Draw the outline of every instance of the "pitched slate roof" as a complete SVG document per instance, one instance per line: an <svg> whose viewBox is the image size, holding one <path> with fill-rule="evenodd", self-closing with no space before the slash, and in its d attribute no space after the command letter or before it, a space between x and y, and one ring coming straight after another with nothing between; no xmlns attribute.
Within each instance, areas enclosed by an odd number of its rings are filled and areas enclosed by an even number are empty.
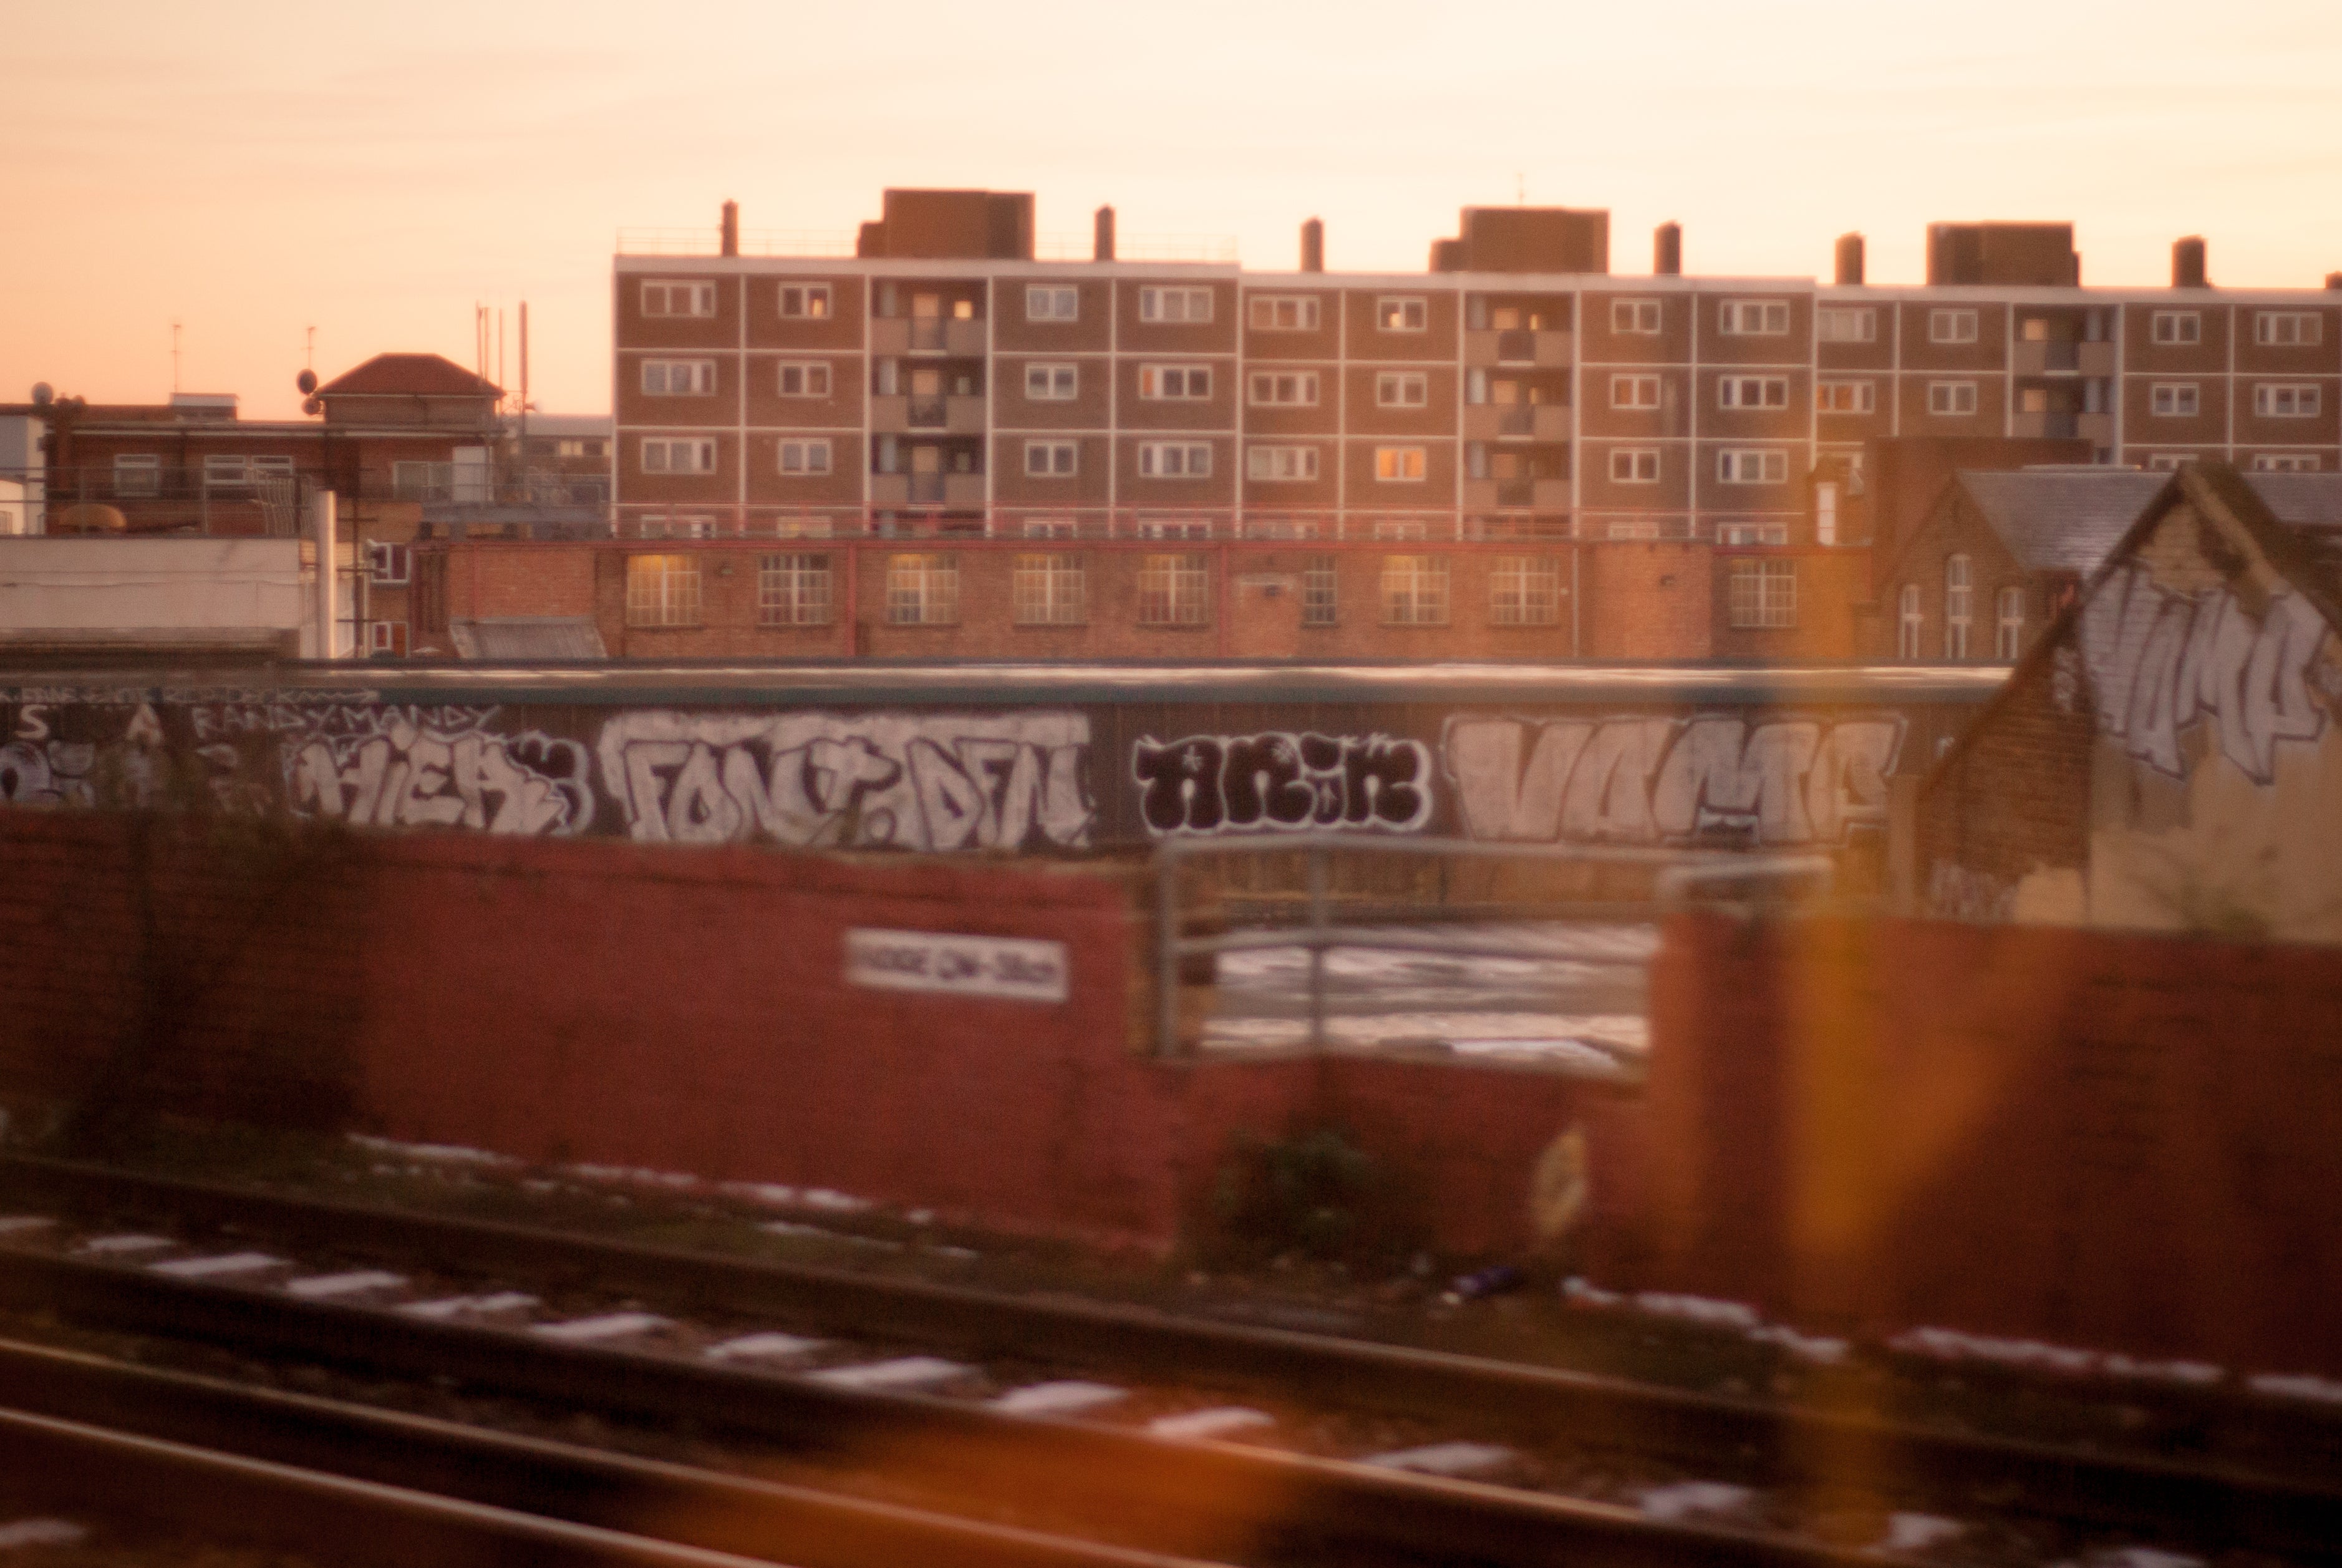
<svg viewBox="0 0 2342 1568"><path fill-rule="evenodd" d="M2269 473L2243 473L2238 476L2257 494L2276 521L2289 525L2342 527L2342 473L2289 474Z"/></svg>
<svg viewBox="0 0 2342 1568"><path fill-rule="evenodd" d="M501 397L499 386L435 354L391 354L378 355L317 389L320 396L348 394Z"/></svg>
<svg viewBox="0 0 2342 1568"><path fill-rule="evenodd" d="M2025 571L2067 571L2086 576L2095 571L2167 482L2167 474L2107 468L1958 472L1955 481Z"/></svg>
<svg viewBox="0 0 2342 1568"><path fill-rule="evenodd" d="M460 656L470 660L605 659L609 656L595 621L585 617L505 617L450 620L450 636Z"/></svg>

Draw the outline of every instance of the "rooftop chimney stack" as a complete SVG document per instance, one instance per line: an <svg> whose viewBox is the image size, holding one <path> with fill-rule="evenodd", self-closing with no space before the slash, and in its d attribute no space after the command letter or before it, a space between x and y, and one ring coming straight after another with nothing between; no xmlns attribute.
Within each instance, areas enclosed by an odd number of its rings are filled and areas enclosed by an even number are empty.
<svg viewBox="0 0 2342 1568"><path fill-rule="evenodd" d="M1654 234L1654 271L1656 275L1667 276L1680 275L1682 270L1681 251L1681 228L1679 224L1671 221L1658 225Z"/></svg>
<svg viewBox="0 0 2342 1568"><path fill-rule="evenodd" d="M2201 236L2186 236L2175 242L2172 251L2172 285L2176 288L2204 288L2208 286L2207 279L2207 241Z"/></svg>
<svg viewBox="0 0 2342 1568"><path fill-rule="evenodd" d="M738 209L736 202L728 200L723 204L721 211L720 239L720 255L726 257L736 257L739 254Z"/></svg>
<svg viewBox="0 0 2342 1568"><path fill-rule="evenodd" d="M1322 273L1324 269L1324 225L1320 218L1313 217L1302 224L1300 234L1300 270L1305 273Z"/></svg>
<svg viewBox="0 0 2342 1568"><path fill-rule="evenodd" d="M2325 282L2325 287L2328 290L2342 291L2342 272L2327 273Z"/></svg>
<svg viewBox="0 0 2342 1568"><path fill-rule="evenodd" d="M1116 212L1108 204L1096 209L1094 223L1094 261L1109 262L1116 260Z"/></svg>
<svg viewBox="0 0 2342 1568"><path fill-rule="evenodd" d="M1857 286L1864 285L1866 280L1866 247L1864 236L1858 233L1849 233L1839 237L1836 243L1835 277L1837 285L1843 286Z"/></svg>

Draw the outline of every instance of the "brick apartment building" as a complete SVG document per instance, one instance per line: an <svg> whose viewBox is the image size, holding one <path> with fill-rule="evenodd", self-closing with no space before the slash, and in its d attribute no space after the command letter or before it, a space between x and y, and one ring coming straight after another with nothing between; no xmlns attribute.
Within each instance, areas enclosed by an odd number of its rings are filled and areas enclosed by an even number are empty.
<svg viewBox="0 0 2342 1568"><path fill-rule="evenodd" d="M906 638L928 652L1125 651L1196 641L1196 615L1231 652L1459 654L1524 642L1547 655L1749 657L1866 653L1877 639L1866 469L1875 444L1987 442L2062 458L2159 468L2205 455L2264 469L2334 469L2342 456L2342 291L2215 292L2197 240L2179 243L2169 290L2083 289L2069 225L1940 225L1931 231L1927 285L1868 286L1858 235L1839 242L1837 281L1684 277L1675 226L1658 231L1650 276L1611 275L1606 212L1473 207L1420 275L1326 274L1318 225L1305 225L1299 270L1269 274L1117 247L1112 210L1101 210L1086 260L1041 260L1029 195L893 190L850 247L743 245L729 207L710 255L621 241L614 281L615 517L622 538L676 540L634 567L632 624L726 651L783 650L806 638L802 624L708 586L682 608L693 540L761 540L756 572L827 580L826 644L872 653ZM1263 623L1241 599L1249 580L1291 603ZM931 581L948 565L964 588L948 611Z"/></svg>

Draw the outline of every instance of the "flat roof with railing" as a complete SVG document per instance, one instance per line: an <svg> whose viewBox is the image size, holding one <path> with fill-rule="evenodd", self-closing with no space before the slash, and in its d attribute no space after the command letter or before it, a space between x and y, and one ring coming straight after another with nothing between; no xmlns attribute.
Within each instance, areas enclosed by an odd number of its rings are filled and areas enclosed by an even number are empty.
<svg viewBox="0 0 2342 1568"><path fill-rule="evenodd" d="M886 261L900 265L1020 265L1026 258L858 258L856 236L852 232L802 230L756 230L739 234L736 255L741 258L804 260L857 259ZM1235 235L1125 235L1117 236L1115 262L1154 265L1237 265L1240 259ZM719 234L706 226L674 228L628 226L616 231L616 255L627 257L724 260ZM1035 242L1032 262L1057 264L1094 264L1094 239L1088 235L1043 235Z"/></svg>

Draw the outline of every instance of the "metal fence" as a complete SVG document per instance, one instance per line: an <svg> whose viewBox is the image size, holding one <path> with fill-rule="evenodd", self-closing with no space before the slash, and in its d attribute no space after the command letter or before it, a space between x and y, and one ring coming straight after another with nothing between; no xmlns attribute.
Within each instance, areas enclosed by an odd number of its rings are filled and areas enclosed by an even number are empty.
<svg viewBox="0 0 2342 1568"><path fill-rule="evenodd" d="M1334 891L1335 862L1376 857L1534 867L1640 868L1647 872L1648 890L1642 897L1537 902L1530 911L1540 920L1649 921L1705 894L1761 892L1773 897L1797 891L1827 895L1833 887L1837 864L1827 855L1596 846L1536 846L1439 838L1368 838L1339 833L1305 833L1269 840L1212 838L1168 839L1156 847L1154 864L1156 896L1157 1054L1178 1054L1183 960L1260 950L1303 949L1308 959L1306 1047L1316 1052L1327 1046L1326 957L1341 948L1433 954L1451 958L1517 958L1521 949L1476 935L1420 930L1426 918L1454 914L1446 901L1380 899L1371 905L1372 919L1356 918L1366 900ZM1188 935L1182 912L1182 864L1203 858L1299 856L1305 882L1301 923Z"/></svg>

